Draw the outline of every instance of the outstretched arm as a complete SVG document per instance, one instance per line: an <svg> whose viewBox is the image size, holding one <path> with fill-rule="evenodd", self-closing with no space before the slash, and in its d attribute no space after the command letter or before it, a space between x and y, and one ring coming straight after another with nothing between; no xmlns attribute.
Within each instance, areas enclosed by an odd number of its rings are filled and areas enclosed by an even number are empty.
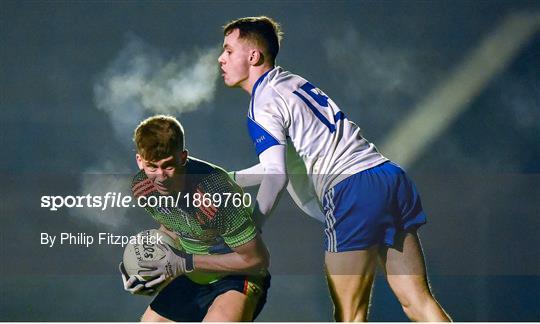
<svg viewBox="0 0 540 324"><path fill-rule="evenodd" d="M262 152L259 156L260 162L264 169L264 175L257 195L255 208L253 214L254 220L258 228L261 228L264 223L276 206L280 196L287 184L287 178L285 161L286 147L285 145L275 145Z"/></svg>
<svg viewBox="0 0 540 324"><path fill-rule="evenodd" d="M232 172L233 176L233 180L242 188L253 186L260 185L263 179L264 173L264 168L261 163L260 163L251 167L241 170Z"/></svg>

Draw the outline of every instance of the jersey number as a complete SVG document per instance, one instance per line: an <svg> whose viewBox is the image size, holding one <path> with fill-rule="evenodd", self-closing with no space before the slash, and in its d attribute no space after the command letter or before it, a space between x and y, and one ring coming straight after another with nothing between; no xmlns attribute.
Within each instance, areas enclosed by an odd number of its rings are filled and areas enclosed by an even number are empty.
<svg viewBox="0 0 540 324"><path fill-rule="evenodd" d="M320 93L311 83L307 82L300 87L303 91L309 95L320 107L324 108L328 108L328 97L321 93ZM332 124L306 97L297 91L292 92L299 97L310 109L319 120L329 129L331 133L335 132L336 128L335 124ZM334 116L334 122L345 119L344 112L338 111Z"/></svg>

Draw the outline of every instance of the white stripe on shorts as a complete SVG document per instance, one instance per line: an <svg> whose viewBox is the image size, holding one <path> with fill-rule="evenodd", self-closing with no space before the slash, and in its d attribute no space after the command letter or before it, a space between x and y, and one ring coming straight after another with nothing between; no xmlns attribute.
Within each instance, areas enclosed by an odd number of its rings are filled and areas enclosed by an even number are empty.
<svg viewBox="0 0 540 324"><path fill-rule="evenodd" d="M325 232L327 239L328 244L327 245L327 251L332 252L337 252L337 248L336 233L334 226L336 221L334 216L334 212L335 206L333 201L334 193L334 188L332 188L327 191L325 199L327 203L325 207L326 212L325 216L325 220L326 226Z"/></svg>

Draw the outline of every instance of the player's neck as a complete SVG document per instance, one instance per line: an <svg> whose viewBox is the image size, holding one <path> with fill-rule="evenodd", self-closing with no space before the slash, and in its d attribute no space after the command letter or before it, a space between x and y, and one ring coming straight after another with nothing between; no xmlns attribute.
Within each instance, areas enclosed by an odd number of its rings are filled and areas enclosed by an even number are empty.
<svg viewBox="0 0 540 324"><path fill-rule="evenodd" d="M264 65L260 66L254 66L250 68L250 73L248 78L244 84L242 85L242 89L243 89L251 95L252 95L253 88L255 84L263 74L264 74L275 67L273 66Z"/></svg>

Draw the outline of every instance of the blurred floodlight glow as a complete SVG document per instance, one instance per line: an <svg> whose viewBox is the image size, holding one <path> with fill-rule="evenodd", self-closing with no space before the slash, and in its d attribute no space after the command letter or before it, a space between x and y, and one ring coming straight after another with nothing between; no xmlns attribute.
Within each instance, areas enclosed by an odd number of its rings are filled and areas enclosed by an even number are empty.
<svg viewBox="0 0 540 324"><path fill-rule="evenodd" d="M493 76L502 70L518 53L520 49L540 28L540 13L516 13L507 17L500 26L483 40L450 75L447 79L420 102L410 115L397 126L388 136L381 146L381 153L405 166L413 164L423 151L457 119L469 106L470 101L479 94Z"/></svg>

